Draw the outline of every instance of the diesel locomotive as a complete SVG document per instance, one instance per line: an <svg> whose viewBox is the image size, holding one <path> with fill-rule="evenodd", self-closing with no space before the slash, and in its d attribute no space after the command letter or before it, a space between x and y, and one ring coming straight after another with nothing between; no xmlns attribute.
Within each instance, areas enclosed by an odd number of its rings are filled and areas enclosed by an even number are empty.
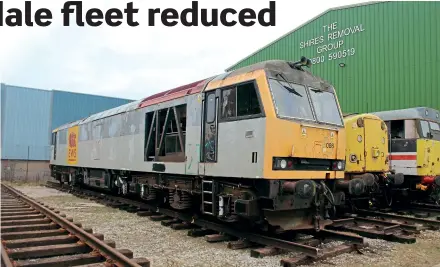
<svg viewBox="0 0 440 267"><path fill-rule="evenodd" d="M417 107L405 109L385 111L371 113L381 118L386 123L389 130L389 141L388 146L390 154L390 168L405 175L404 185L399 189L401 197L400 201L405 203L409 200L418 200L432 202L440 204L440 111L426 107Z"/></svg>
<svg viewBox="0 0 440 267"><path fill-rule="evenodd" d="M343 114L346 131L346 163L345 180L361 179L364 184L364 190L351 192L347 201L353 208L364 208L368 206L381 207L389 207L395 205L405 205L410 201L433 202L439 204L440 200L440 126L438 122L439 111L429 108L420 107L401 110L385 111L367 114Z"/></svg>
<svg viewBox="0 0 440 267"><path fill-rule="evenodd" d="M344 114L344 121L346 132L346 159L345 180L361 179L364 184L364 190L352 192L348 201L352 208L366 208L370 206L381 207L390 207L393 203L393 190L401 187L404 181L404 174L396 171L390 168L389 159L389 139L388 128L385 122L375 115L371 114Z"/></svg>
<svg viewBox="0 0 440 267"><path fill-rule="evenodd" d="M193 213L233 223L244 222L261 229L295 230L300 229L321 229L331 221L337 207L344 204L353 187L363 190L357 180L344 181L345 158L345 131L343 119L334 86L303 68L311 65L310 60L303 58L297 62L273 60L259 63L153 95L144 99L111 109L65 125L52 132L51 175L62 182L97 187L124 195L135 195L155 205Z"/></svg>

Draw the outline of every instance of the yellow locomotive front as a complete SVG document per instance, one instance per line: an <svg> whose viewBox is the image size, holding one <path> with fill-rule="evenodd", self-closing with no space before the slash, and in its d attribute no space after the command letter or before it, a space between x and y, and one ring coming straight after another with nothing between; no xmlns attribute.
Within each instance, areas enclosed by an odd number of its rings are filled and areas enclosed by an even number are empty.
<svg viewBox="0 0 440 267"><path fill-rule="evenodd" d="M221 200L220 209L224 218L228 212L254 218L263 215L265 221L284 230L295 229L320 229L331 222L330 218L336 211L337 207L344 204L346 194L354 188L363 191L363 184L349 183L344 182L345 156L345 130L341 112L334 87L324 80L303 69L308 64L305 58L298 62L269 61L256 65L232 73L228 78L211 81L207 89L208 95L204 97L209 100L209 92L219 88L228 88L232 85L253 81L258 93L254 101L261 104L257 115L263 114L261 119L244 118L228 131L225 127L232 127L231 122L224 126L219 124L218 133L218 145L224 147L228 145L222 141L225 135L232 141L232 132L240 137L238 128L249 129L263 129L244 132L244 140L232 146L239 150L231 156L230 152L224 157L220 151L216 163L218 167L223 162L229 162L229 168L237 164L233 172L242 172L239 176L246 178L247 173L258 174L252 179L241 179L239 185L218 186ZM238 108L232 100L225 104L221 97L220 102L221 114L231 104L233 109ZM247 159L241 156L247 154L248 150L252 150L252 169L246 169ZM205 174L214 169L213 165L205 165ZM233 209L229 209L224 203L235 203ZM256 142L254 146L246 146L253 138ZM262 140L261 148L257 140ZM205 130L214 128L205 126ZM259 123L264 126L253 126Z"/></svg>
<svg viewBox="0 0 440 267"><path fill-rule="evenodd" d="M300 72L287 72L268 78L268 92L274 108L266 118L266 131L264 169L263 173L266 179L275 179L279 181L282 195L276 204L280 208L291 209L285 212L275 211L266 211L265 216L275 224L279 223L288 229L287 225L296 224L296 228L306 227L313 225L317 228L321 228L330 222L330 218L337 206L343 204L348 187L343 183L345 163L345 131L340 109L335 90L332 85L306 71ZM296 216L304 213L304 217Z"/></svg>
<svg viewBox="0 0 440 267"><path fill-rule="evenodd" d="M369 114L360 114L356 115L349 115L344 116L345 127L346 131L346 174L352 176L356 174L369 173L383 173L389 171L388 158L388 133L386 125L379 117Z"/></svg>
<svg viewBox="0 0 440 267"><path fill-rule="evenodd" d="M418 201L440 203L440 111L427 107L415 107L404 109L375 112L374 114L383 119L388 126L390 134L389 151L390 149L390 167L391 169L404 174L404 183L396 196L395 200L402 205L406 205L410 201Z"/></svg>
<svg viewBox="0 0 440 267"><path fill-rule="evenodd" d="M351 114L349 115L344 115L344 120L346 132L346 152L345 156L346 160L345 179L348 181L358 180L364 183L364 191L353 192L350 196L350 203L358 207L365 207L369 205L383 206L387 206L391 205L392 195L391 189L402 184L404 178L402 173L391 173L389 166L389 151L388 147L389 143L388 133L388 129L384 121L377 116L370 114Z"/></svg>

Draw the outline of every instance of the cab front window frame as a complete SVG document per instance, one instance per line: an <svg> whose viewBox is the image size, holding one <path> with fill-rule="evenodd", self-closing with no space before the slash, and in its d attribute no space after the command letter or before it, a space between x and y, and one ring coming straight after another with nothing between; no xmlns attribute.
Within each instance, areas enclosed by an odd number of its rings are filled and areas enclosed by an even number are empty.
<svg viewBox="0 0 440 267"><path fill-rule="evenodd" d="M316 120L321 123L333 125L338 126L343 126L343 119L342 115L340 111L340 108L338 104L337 98L335 94L334 89L330 90L319 90L319 89L308 86L311 102L312 103L313 111L316 117ZM326 94L330 94L330 95L333 99L330 104L334 104L333 108L335 108L334 112L337 112L338 120L339 118L339 123L330 122L329 119L323 120L325 119L320 119L318 118L317 107L316 109L315 105L317 102L318 98L314 98L312 94L312 90L315 95L318 90L319 92ZM331 119L335 119L337 117L335 117Z"/></svg>
<svg viewBox="0 0 440 267"><path fill-rule="evenodd" d="M418 119L417 122L417 128L419 137L423 139L427 139L440 141L440 129L440 123L433 121L426 120L422 119ZM435 128L432 127L434 124Z"/></svg>
<svg viewBox="0 0 440 267"><path fill-rule="evenodd" d="M344 127L344 123L342 115L336 95L332 86L329 90L320 90L310 86L304 84L296 83L290 81L286 81L275 78L268 78L267 81L272 100L277 117L281 119L284 119L300 121L315 123L325 125L340 127ZM279 98L275 92L274 94L274 87L273 83L276 83L285 86L284 84L289 85L294 89L300 87L305 89L305 93L308 101L307 102L311 110L312 115L310 118L306 118L294 116L289 116L283 115L280 111L282 108L278 102ZM332 94L334 101L335 106L337 110L337 115L339 116L340 124L319 120L318 118L311 94L311 90L317 90ZM282 88L286 90L286 88Z"/></svg>

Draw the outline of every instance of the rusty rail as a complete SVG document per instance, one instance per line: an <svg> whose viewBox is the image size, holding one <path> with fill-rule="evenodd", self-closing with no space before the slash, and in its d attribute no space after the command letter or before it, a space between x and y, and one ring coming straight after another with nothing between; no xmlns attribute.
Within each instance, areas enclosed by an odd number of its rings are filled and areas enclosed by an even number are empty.
<svg viewBox="0 0 440 267"><path fill-rule="evenodd" d="M12 263L2 243L1 244L1 266L6 267L15 267Z"/></svg>
<svg viewBox="0 0 440 267"><path fill-rule="evenodd" d="M411 225L412 224L419 224L432 229L439 229L440 227L440 221L412 217L400 215L393 214L384 212L365 210L357 210L357 213L362 216L370 216L379 218L383 220L388 219L399 221L405 224Z"/></svg>
<svg viewBox="0 0 440 267"><path fill-rule="evenodd" d="M440 204L436 204L422 203L414 202L409 205L410 208L426 208L431 210L432 211L440 212Z"/></svg>
<svg viewBox="0 0 440 267"><path fill-rule="evenodd" d="M138 267L142 267L140 265L120 252L91 234L85 231L85 230L66 219L60 216L48 208L38 203L12 187L2 184L3 188L7 189L10 194L25 203L45 216L68 232L76 237L94 250L107 259L107 263L111 263L117 266ZM2 258L8 256L2 245Z"/></svg>
<svg viewBox="0 0 440 267"><path fill-rule="evenodd" d="M347 231L359 234L359 235L370 238L378 238L390 241L404 243L415 243L416 239L413 234L418 231L414 230L409 230L403 229L402 224L387 222L389 221L382 221L370 219L353 217L349 218L334 220L332 225L326 226L330 229L333 229Z"/></svg>

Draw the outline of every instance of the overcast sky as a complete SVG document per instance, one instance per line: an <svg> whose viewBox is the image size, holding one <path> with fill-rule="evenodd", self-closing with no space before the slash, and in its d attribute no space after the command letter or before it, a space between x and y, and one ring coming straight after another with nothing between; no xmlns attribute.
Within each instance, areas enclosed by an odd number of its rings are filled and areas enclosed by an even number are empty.
<svg viewBox="0 0 440 267"><path fill-rule="evenodd" d="M166 27L157 19L155 27L148 27L148 9L172 7L179 11L192 6L190 0L161 0L153 1L141 0L133 1L135 8L139 8L139 13L134 17L141 25L137 27L121 26L113 28L103 24L99 27L62 27L61 9L65 1L43 0L32 0L32 6L34 10L45 7L50 9L54 17L52 24L48 27L0 27L0 81L8 84L45 89L54 89L132 99L139 99L149 95L221 73L228 67L260 48L329 8L365 2L353 0L308 0L302 1L276 0L276 27L264 27L257 25L250 27L235 26L231 27L186 27L182 26ZM199 0L199 8L217 9L232 8L238 10L249 7L257 11L269 7L269 0ZM95 7L104 11L112 7L123 9L129 1L117 0L94 0L84 2L83 10ZM4 14L8 8L16 7L24 10L24 0L5 0L4 5Z"/></svg>

